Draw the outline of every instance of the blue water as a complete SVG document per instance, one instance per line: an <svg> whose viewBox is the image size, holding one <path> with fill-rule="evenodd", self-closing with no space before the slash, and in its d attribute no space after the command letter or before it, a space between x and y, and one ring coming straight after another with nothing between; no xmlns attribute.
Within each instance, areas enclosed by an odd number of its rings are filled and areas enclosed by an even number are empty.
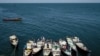
<svg viewBox="0 0 100 56"><path fill-rule="evenodd" d="M59 38L63 38L63 39L67 36L78 36L87 47L91 50L92 50L91 56L100 56L100 4L98 3L85 3L79 4L81 3L75 4L77 3L59 4L60 3L56 4L36 4L38 3L32 4L14 4L2 4L4 3L0 4L0 55L3 56L11 56L13 49L10 44L9 41L9 36L13 34L16 34L19 39L19 45L18 49L16 53L16 56L22 56L23 52L23 48L26 42L30 39L37 39L41 37L41 36L45 36L46 38L55 40L55 41L59 39ZM3 22L2 19L9 17L19 17L23 18L23 21L19 22Z"/></svg>

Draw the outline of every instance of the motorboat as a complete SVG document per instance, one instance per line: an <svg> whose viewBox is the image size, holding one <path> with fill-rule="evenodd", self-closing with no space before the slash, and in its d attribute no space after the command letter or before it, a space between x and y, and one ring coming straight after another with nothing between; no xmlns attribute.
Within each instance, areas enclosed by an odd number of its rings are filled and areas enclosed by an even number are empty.
<svg viewBox="0 0 100 56"><path fill-rule="evenodd" d="M78 50L84 53L88 53L87 54L91 52L92 51L88 49L82 42L78 37L73 37L72 39L76 46L77 46Z"/></svg>
<svg viewBox="0 0 100 56"><path fill-rule="evenodd" d="M17 47L18 43L18 37L17 39L16 35L12 35L8 38L10 38L10 41L13 46Z"/></svg>
<svg viewBox="0 0 100 56"><path fill-rule="evenodd" d="M50 56L52 49L52 42L50 41L46 41L48 42L45 42L43 50L43 56Z"/></svg>
<svg viewBox="0 0 100 56"><path fill-rule="evenodd" d="M37 44L37 42L31 40L28 42L31 42L32 46L32 55L36 55L43 49L40 47L41 46Z"/></svg>
<svg viewBox="0 0 100 56"><path fill-rule="evenodd" d="M24 48L23 55L24 56L28 56L32 55L32 45L30 41L30 39L26 44Z"/></svg>
<svg viewBox="0 0 100 56"><path fill-rule="evenodd" d="M67 43L65 40L60 39L59 42L62 53L67 56L72 56L71 49L71 48Z"/></svg>
<svg viewBox="0 0 100 56"><path fill-rule="evenodd" d="M70 46L72 50L71 53L72 51L72 56L78 56L78 52L76 46L72 40L72 38L70 37L68 37L66 38L69 46Z"/></svg>
<svg viewBox="0 0 100 56"><path fill-rule="evenodd" d="M61 52L59 43L55 42L53 42L52 47L52 55L55 56L61 56Z"/></svg>

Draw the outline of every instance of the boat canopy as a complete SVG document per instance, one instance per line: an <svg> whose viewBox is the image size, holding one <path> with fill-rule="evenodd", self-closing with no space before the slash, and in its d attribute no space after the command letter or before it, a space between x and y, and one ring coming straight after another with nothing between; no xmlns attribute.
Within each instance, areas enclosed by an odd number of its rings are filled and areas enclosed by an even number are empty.
<svg viewBox="0 0 100 56"><path fill-rule="evenodd" d="M10 36L10 39L16 39L16 37L17 36L14 35Z"/></svg>

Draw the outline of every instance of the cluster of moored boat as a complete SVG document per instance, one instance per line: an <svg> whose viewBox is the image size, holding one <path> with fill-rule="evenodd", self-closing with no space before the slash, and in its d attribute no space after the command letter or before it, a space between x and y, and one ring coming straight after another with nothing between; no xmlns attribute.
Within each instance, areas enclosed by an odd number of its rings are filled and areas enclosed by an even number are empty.
<svg viewBox="0 0 100 56"><path fill-rule="evenodd" d="M43 36L42 38L37 40L38 41L32 40L28 40L28 41L25 46L23 52L23 56L29 56L33 55L33 56L37 54L43 50L43 56L52 56L50 55L55 56L61 56L61 53L67 56L78 56L78 49L79 49L85 53L89 53L90 52L88 48L84 45L78 37L66 37L66 39L65 40L61 39L59 39L59 41L52 42L54 41L50 40L46 40ZM13 46L17 47L18 43L18 39L15 35L11 35L13 36L10 36L10 41Z"/></svg>

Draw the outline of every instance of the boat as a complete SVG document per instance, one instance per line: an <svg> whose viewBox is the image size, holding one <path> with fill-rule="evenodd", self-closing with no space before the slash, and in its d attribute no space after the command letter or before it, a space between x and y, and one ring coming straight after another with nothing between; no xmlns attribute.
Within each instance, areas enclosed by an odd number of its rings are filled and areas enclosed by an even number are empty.
<svg viewBox="0 0 100 56"><path fill-rule="evenodd" d="M92 51L88 49L82 42L78 37L73 37L72 39L73 41L76 45L78 49L79 50L83 52L83 53L87 53L88 54Z"/></svg>
<svg viewBox="0 0 100 56"><path fill-rule="evenodd" d="M43 49L39 46L41 45L36 44L38 43L34 41L30 41L32 45L32 55L36 55Z"/></svg>
<svg viewBox="0 0 100 56"><path fill-rule="evenodd" d="M38 47L39 47L43 48L44 44L45 43L41 41L43 40L38 39L37 42Z"/></svg>
<svg viewBox="0 0 100 56"><path fill-rule="evenodd" d="M10 41L13 46L17 47L18 43L18 37L17 39L16 35L12 35L8 38L10 38Z"/></svg>
<svg viewBox="0 0 100 56"><path fill-rule="evenodd" d="M72 56L78 56L78 52L76 46L73 42L71 37L67 37L66 40L67 38L68 45L72 48L72 52L71 50L72 53Z"/></svg>
<svg viewBox="0 0 100 56"><path fill-rule="evenodd" d="M60 45L56 42L55 41L52 45L52 55L55 56L61 56L61 54Z"/></svg>
<svg viewBox="0 0 100 56"><path fill-rule="evenodd" d="M23 56L28 56L32 55L32 45L30 41L30 39L26 44L24 48Z"/></svg>
<svg viewBox="0 0 100 56"><path fill-rule="evenodd" d="M71 49L70 45L69 47L66 41L61 39L60 38L59 42L62 54L64 54L64 56L72 56Z"/></svg>
<svg viewBox="0 0 100 56"><path fill-rule="evenodd" d="M40 47L43 48L45 43L45 38L43 36L42 38L37 40L37 44L39 48Z"/></svg>
<svg viewBox="0 0 100 56"><path fill-rule="evenodd" d="M3 21L22 21L22 18L4 18Z"/></svg>
<svg viewBox="0 0 100 56"><path fill-rule="evenodd" d="M42 45L44 46L46 40L44 36L42 38L41 36Z"/></svg>
<svg viewBox="0 0 100 56"><path fill-rule="evenodd" d="M52 42L51 41L47 41L44 45L43 52L43 56L50 56L52 48Z"/></svg>

